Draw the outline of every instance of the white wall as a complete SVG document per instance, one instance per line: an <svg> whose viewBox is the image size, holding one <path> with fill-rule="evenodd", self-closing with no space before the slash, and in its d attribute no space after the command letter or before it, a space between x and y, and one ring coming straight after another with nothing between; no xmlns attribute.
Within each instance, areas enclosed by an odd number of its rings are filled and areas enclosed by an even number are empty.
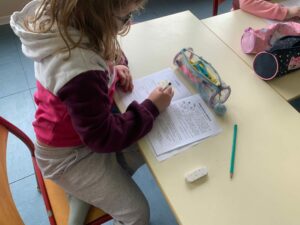
<svg viewBox="0 0 300 225"><path fill-rule="evenodd" d="M25 4L29 2L31 0L0 0L0 25L9 23L9 18L11 14L15 11L21 10Z"/></svg>

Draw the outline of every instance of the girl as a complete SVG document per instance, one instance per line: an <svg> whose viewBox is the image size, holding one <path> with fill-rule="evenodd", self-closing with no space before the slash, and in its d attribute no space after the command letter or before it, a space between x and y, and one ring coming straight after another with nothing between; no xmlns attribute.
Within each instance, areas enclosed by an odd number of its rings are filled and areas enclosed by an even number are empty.
<svg viewBox="0 0 300 225"><path fill-rule="evenodd" d="M296 6L292 7L286 7L281 5L277 3L272 3L265 0L233 0L233 9L241 9L244 11L259 17L266 18L266 19L281 20L279 21L288 20L294 18L300 17L300 7Z"/></svg>
<svg viewBox="0 0 300 225"><path fill-rule="evenodd" d="M123 150L150 132L156 117L169 105L174 93L171 87L164 90L158 87L142 103L132 102L124 114L111 112L113 91L117 83L125 91L131 91L133 87L131 76L126 63L126 59L121 50L117 40L117 34L126 34L129 28L132 13L143 6L146 0L32 0L22 11L12 14L11 25L16 35L20 37L24 54L35 61L35 76L37 80L37 90L35 94L37 109L33 124L37 139L36 148L36 157L44 177L51 179L61 186L67 193L90 204L102 209L113 217L116 224L145 225L149 223L149 208L146 199L129 175L141 164L141 156L134 150Z"/></svg>

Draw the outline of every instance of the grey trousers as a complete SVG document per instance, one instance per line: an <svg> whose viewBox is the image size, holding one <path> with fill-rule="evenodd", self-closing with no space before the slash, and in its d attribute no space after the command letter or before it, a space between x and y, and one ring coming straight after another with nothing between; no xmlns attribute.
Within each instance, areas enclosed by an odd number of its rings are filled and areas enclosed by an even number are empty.
<svg viewBox="0 0 300 225"><path fill-rule="evenodd" d="M131 177L131 174L144 162L136 147L129 148L117 154L113 153L102 154L93 152L84 146L73 148L47 148L36 144L36 156L38 164L45 178L51 179L63 188L68 194L77 198L89 204L101 209L112 216L115 220L115 224L134 225L148 225L150 216L148 203L143 194ZM78 204L78 200L75 199L75 204Z"/></svg>

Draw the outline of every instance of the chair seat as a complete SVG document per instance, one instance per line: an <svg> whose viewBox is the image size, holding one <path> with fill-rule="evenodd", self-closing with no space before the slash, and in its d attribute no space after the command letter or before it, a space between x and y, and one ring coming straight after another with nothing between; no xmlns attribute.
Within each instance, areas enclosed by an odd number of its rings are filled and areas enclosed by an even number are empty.
<svg viewBox="0 0 300 225"><path fill-rule="evenodd" d="M6 128L0 125L0 191L0 224L2 224L24 225L24 224L20 216L13 200L8 180L6 162L6 151L8 132Z"/></svg>
<svg viewBox="0 0 300 225"><path fill-rule="evenodd" d="M55 183L52 181L48 179L44 179L45 184L47 191L50 203L51 203L52 209L57 225L67 225L68 223L69 206L66 194L65 194L64 190ZM89 212L86 220L86 224L90 223L100 217L107 215L106 213L99 209L94 207L92 207Z"/></svg>

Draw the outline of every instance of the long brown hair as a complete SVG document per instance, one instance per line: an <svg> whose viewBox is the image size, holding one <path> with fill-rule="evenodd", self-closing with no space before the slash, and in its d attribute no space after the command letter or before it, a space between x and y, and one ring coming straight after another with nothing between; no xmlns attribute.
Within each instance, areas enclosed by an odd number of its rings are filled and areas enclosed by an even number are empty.
<svg viewBox="0 0 300 225"><path fill-rule="evenodd" d="M25 21L25 26L32 31L41 33L50 31L55 25L57 28L66 45L66 48L71 55L71 49L81 46L82 38L87 37L89 41L89 45L85 46L100 54L105 60L114 60L118 59L121 53L120 47L117 38L117 34L124 35L129 31L130 24L125 24L121 31L119 29L115 15L123 9L126 9L133 5L136 6L136 10L141 9L147 0L42 0L40 6L37 10L35 15L27 18ZM80 35L79 39L74 40L69 33L70 27L77 29L79 31Z"/></svg>

